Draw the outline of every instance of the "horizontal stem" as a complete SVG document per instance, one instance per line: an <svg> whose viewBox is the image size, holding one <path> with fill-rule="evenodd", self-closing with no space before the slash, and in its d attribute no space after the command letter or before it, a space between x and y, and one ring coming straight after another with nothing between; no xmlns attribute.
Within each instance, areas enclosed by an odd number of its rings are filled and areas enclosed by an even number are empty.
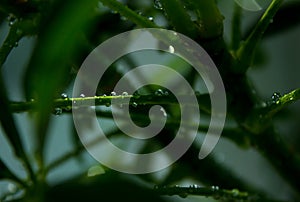
<svg viewBox="0 0 300 202"><path fill-rule="evenodd" d="M279 112L287 106L299 100L300 100L300 88L295 90L294 90L280 97L276 100L273 100L273 103L265 108L263 108L261 112L264 117L265 118L269 119Z"/></svg>
<svg viewBox="0 0 300 202"><path fill-rule="evenodd" d="M231 190L221 189L217 186L207 187L201 187L197 185L192 185L188 187L174 186L167 187L169 186L155 186L154 190L158 193L162 195L177 195L184 198L188 196L189 195L196 195L201 196L212 197L216 199L229 200L248 200L249 196L250 195L246 192L240 192L239 190L235 189Z"/></svg>
<svg viewBox="0 0 300 202"><path fill-rule="evenodd" d="M146 28L160 28L156 24L132 10L125 5L115 0L100 0L103 4L104 5L115 11L117 11L121 15L125 17L129 20L141 27Z"/></svg>
<svg viewBox="0 0 300 202"><path fill-rule="evenodd" d="M80 107L103 106L110 106L112 102L117 104L144 105L152 105L169 104L173 105L182 104L188 105L191 104L187 102L185 103L179 103L175 97L163 95L164 96L158 95L140 95L136 96L132 95L125 96L120 95L116 96L99 96L89 97L69 98L65 98L55 99L53 102L53 108L60 108L63 110L70 110L74 107L73 104L76 103L76 106ZM17 113L35 110L35 106L37 103L37 101L33 100L32 101L22 102L10 102L10 108L11 112ZM200 110L210 113L210 97L206 93L202 95L196 95L198 102ZM180 95L182 99L189 100L188 98L193 95ZM130 100L128 104L128 99Z"/></svg>

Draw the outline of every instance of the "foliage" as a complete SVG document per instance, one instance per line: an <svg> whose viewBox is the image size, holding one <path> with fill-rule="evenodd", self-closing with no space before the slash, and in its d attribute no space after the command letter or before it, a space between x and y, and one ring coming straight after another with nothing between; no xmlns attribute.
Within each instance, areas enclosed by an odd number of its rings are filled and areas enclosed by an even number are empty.
<svg viewBox="0 0 300 202"><path fill-rule="evenodd" d="M9 24L9 32L0 49L0 63L1 67L0 84L1 125L5 136L9 142L15 156L22 164L27 176L23 178L15 174L6 164L4 160L0 160L0 180L8 180L18 188L11 193L3 194L1 201L94 201L98 200L165 201L170 199L160 195L178 195L182 197L193 195L209 197L219 201L276 201L281 199L280 195L273 200L261 190L241 178L230 168L221 163L212 155L199 162L198 155L199 145L194 143L186 154L172 167L166 177L158 179L151 175L132 175L122 174L102 167L104 173L95 177L86 177L86 170L81 170L82 174L70 180L63 180L54 186L46 180L51 171L73 158L81 159L85 149L78 141L76 132L71 134L74 140L74 149L50 163L45 162L47 142L49 138L53 113L70 115L73 101L87 101L92 98L98 106L109 105L112 99L122 99L121 96L102 96L111 92L116 81L122 74L114 64L99 87L99 94L93 98L86 97L70 98L61 94L69 89L83 60L95 47L108 38L120 33L137 28L163 28L175 30L192 38L208 52L218 67L225 85L228 102L228 121L235 123L226 125L222 134L222 139L227 139L244 149L255 149L270 162L279 175L291 186L295 193L289 200L299 200L300 176L300 166L299 151L291 148L277 131L273 119L291 104L300 99L300 90L296 89L282 96L275 93L271 100L262 100L248 80L247 71L257 63L257 47L264 36L268 37L294 27L299 23L299 1L285 3L281 0L272 0L263 13L255 13L259 19L246 31L242 30L243 9L236 5L232 12L233 16L231 38L228 42L224 38L224 21L228 16L221 15L220 6L215 0L157 0L153 2L105 0L96 1L68 0L64 1L52 0L2 0L0 4L0 19L2 24ZM2 74L7 59L10 53L24 37L36 37L35 47L24 73L24 100L10 100L10 90L6 85ZM167 107L176 102L171 96L162 96L154 93L157 88L152 86L153 93L138 98L134 95L128 95L131 100L132 119L138 124L147 125L148 118L144 115L151 105L160 104ZM27 113L34 124L34 153L27 152L22 141L22 125L16 124L16 113ZM173 137L179 120L174 109L167 113L173 113L162 133L167 137ZM207 95L198 95L200 109L207 117L210 113L210 105ZM173 185L187 178L204 185L187 187ZM156 138L157 142L146 145L143 151L154 150L158 145L167 143L166 138ZM111 112L99 108L97 115L103 118L112 119ZM186 79L196 86L195 74L186 71ZM122 136L121 130L113 130L108 136ZM124 62L134 68L136 62L127 58ZM201 126L198 132L206 132L207 126ZM161 22L155 19L162 18Z"/></svg>

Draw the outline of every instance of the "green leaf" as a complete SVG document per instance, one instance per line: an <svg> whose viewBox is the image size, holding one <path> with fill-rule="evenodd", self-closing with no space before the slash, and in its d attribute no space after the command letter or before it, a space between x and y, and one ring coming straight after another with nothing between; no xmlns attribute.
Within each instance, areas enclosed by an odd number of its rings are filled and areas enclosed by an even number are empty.
<svg viewBox="0 0 300 202"><path fill-rule="evenodd" d="M82 31L89 27L89 22L96 14L97 0L88 1L73 0L63 1L64 2L59 1L52 9L52 13L48 14L40 26L41 32L39 36L39 40L34 52L28 68L26 72L25 83L26 97L33 98L37 101L35 107L37 112L36 121L36 126L38 159L40 164L43 164L42 159L44 144L51 112L53 107L53 99L59 94L67 80L70 70L70 64L72 59L81 51L82 45Z"/></svg>

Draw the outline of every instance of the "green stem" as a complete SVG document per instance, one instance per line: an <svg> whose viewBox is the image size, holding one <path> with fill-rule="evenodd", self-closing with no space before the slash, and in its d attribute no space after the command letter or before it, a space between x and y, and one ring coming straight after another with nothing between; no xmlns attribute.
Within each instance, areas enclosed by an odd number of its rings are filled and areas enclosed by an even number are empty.
<svg viewBox="0 0 300 202"><path fill-rule="evenodd" d="M23 36L22 31L17 28L16 26L12 26L7 36L0 49L0 67L2 67L13 48L17 46L19 41Z"/></svg>
<svg viewBox="0 0 300 202"><path fill-rule="evenodd" d="M220 12L217 5L215 0L189 0L197 14L198 18L197 23L198 23L199 37L202 39L213 39L221 37L223 33L223 22L224 18Z"/></svg>
<svg viewBox="0 0 300 202"><path fill-rule="evenodd" d="M196 195L200 196L211 197L220 200L241 200L245 201L249 200L249 194L246 192L242 192L236 189L231 190L221 189L217 186L207 187L201 187L197 185L192 185L188 187L174 186L157 186L153 189L159 194L164 195L168 195L172 196L173 195L177 195L184 198L188 196L189 195Z"/></svg>
<svg viewBox="0 0 300 202"><path fill-rule="evenodd" d="M171 0L173 1L167 0L161 0L162 5L164 9L169 20L173 26L176 31L191 37L193 38L196 36L197 32L196 26L194 22L191 19L191 18L180 1L181 0Z"/></svg>
<svg viewBox="0 0 300 202"><path fill-rule="evenodd" d="M231 41L231 49L234 51L238 49L241 41L242 36L241 31L241 17L242 11L241 7L237 4L235 4L234 9L233 19L232 24L232 29L231 36L232 34Z"/></svg>
<svg viewBox="0 0 300 202"><path fill-rule="evenodd" d="M170 96L150 95L140 95L136 96L132 95L125 96L120 95L116 96L103 96L71 98L67 98L55 99L53 103L54 108L60 108L64 110L68 111L72 109L72 103L78 103L78 106L82 107L101 106L109 106L113 100L119 104L128 104L128 99L130 99L129 104L133 105L140 105L140 104L144 105L149 104L149 105L162 104L168 104L173 105L178 103L177 99ZM32 101L24 102L10 102L10 108L11 112L17 112L15 113L30 111L35 109L36 101ZM206 95L196 95L198 102L200 110L210 113L210 100L209 95L205 94ZM181 95L186 98L191 95ZM183 103L188 105L190 103Z"/></svg>
<svg viewBox="0 0 300 202"><path fill-rule="evenodd" d="M146 28L159 28L159 26L158 26L150 20L140 15L123 4L115 0L100 0L103 4L104 5L115 11L117 11L121 15L125 17L129 20L141 27Z"/></svg>
<svg viewBox="0 0 300 202"><path fill-rule="evenodd" d="M256 25L254 29L251 33L246 40L238 50L237 52L237 56L240 63L236 68L235 71L238 72L242 73L246 72L252 61L255 49L258 43L259 43L263 36L270 23L272 22L273 18L279 9L284 0L273 0L261 18Z"/></svg>
<svg viewBox="0 0 300 202"><path fill-rule="evenodd" d="M299 100L300 100L300 88L295 90L294 90L280 97L276 100L273 100L271 105L264 108L260 111L260 114L262 114L265 120L266 119L270 119L284 108L289 105Z"/></svg>

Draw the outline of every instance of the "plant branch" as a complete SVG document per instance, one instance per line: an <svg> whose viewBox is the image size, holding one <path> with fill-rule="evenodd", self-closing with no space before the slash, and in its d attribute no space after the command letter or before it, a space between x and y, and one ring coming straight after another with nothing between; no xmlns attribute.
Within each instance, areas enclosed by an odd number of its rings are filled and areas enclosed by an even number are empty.
<svg viewBox="0 0 300 202"><path fill-rule="evenodd" d="M196 36L197 32L196 26L189 15L186 11L182 3L178 0L168 1L170 0L161 0L162 5L165 12L170 22L173 26L176 31L189 36L193 38Z"/></svg>
<svg viewBox="0 0 300 202"><path fill-rule="evenodd" d="M242 73L246 72L249 66L250 66L253 59L255 48L262 38L270 23L272 22L273 18L279 9L284 0L273 0L261 18L256 25L254 29L251 33L246 40L237 51L237 56L240 63L241 64L237 65L235 71L241 73L242 71Z"/></svg>
<svg viewBox="0 0 300 202"><path fill-rule="evenodd" d="M284 108L289 105L299 100L300 100L300 88L297 89L292 91L280 97L276 100L273 100L271 105L268 106L262 109L260 113L263 115L264 119L270 119Z"/></svg>
<svg viewBox="0 0 300 202"><path fill-rule="evenodd" d="M80 107L103 106L110 106L113 99L117 104L128 104L128 99L130 99L129 105L144 105L148 104L153 105L158 104L171 104L169 105L179 104L176 98L168 95L155 95L149 94L151 95L139 95L137 96L133 95L121 96L123 95L111 96L102 96L88 97L70 98L66 98L54 99L53 104L54 108L60 108L68 111L72 109L72 104L77 103ZM22 102L10 102L10 108L11 112L19 113L34 110L37 102L33 100L32 101ZM210 99L208 94L204 94L202 95L196 95L198 102L200 110L210 113ZM193 95L180 95L186 98ZM182 103L188 105L190 103Z"/></svg>
<svg viewBox="0 0 300 202"><path fill-rule="evenodd" d="M242 200L249 201L249 194L246 192L240 192L239 190L235 189L231 190L221 189L217 186L207 187L201 187L197 185L192 185L188 187L174 186L155 186L154 190L159 194L164 195L177 195L184 198L188 196L189 195L194 195L210 197L220 200L227 200L225 201L232 200Z"/></svg>
<svg viewBox="0 0 300 202"><path fill-rule="evenodd" d="M116 11L126 18L134 23L139 26L145 28L159 28L159 26L158 26L150 20L140 15L123 4L115 0L100 0L103 4L104 5L115 11Z"/></svg>
<svg viewBox="0 0 300 202"><path fill-rule="evenodd" d="M238 49L241 41L242 36L241 31L241 17L242 11L241 7L237 4L235 2L234 9L233 18L232 27L231 36L232 34L231 41L231 49L234 51Z"/></svg>
<svg viewBox="0 0 300 202"><path fill-rule="evenodd" d="M12 50L12 49L18 45L19 40L23 37L23 33L19 30L17 26L12 26L10 29L8 34L0 49L0 67L2 67L8 56Z"/></svg>

